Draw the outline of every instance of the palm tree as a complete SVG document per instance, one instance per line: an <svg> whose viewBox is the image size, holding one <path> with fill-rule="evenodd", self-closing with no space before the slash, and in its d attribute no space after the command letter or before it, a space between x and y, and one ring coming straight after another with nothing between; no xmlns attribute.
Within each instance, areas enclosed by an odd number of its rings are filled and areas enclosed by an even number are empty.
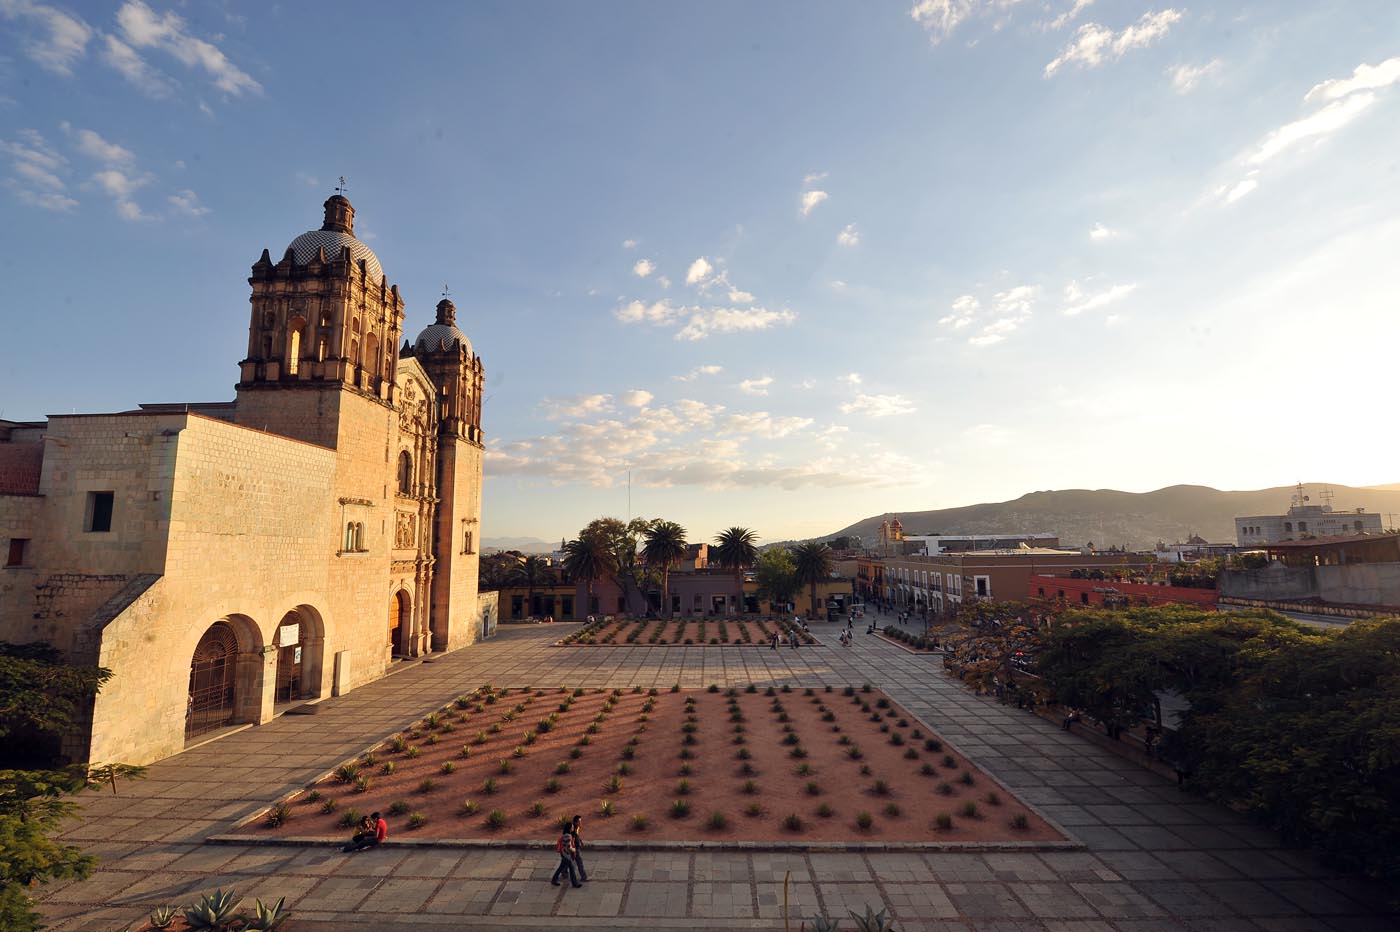
<svg viewBox="0 0 1400 932"><path fill-rule="evenodd" d="M538 556L527 556L525 560L512 568L508 575L509 581L514 585L527 587L527 614L532 614L534 610L533 596L536 588L545 584L550 578L549 567L545 560Z"/></svg>
<svg viewBox="0 0 1400 932"><path fill-rule="evenodd" d="M817 584L830 578L832 567L832 551L826 544L818 541L810 541L793 548L793 557L796 568L796 573L799 584L804 583L810 585L811 603L811 611L814 617L817 612Z"/></svg>
<svg viewBox="0 0 1400 932"><path fill-rule="evenodd" d="M685 556L687 548L685 529L675 522L657 519L645 531L642 553L649 566L659 568L662 584L662 604L663 614L669 614L669 569Z"/></svg>
<svg viewBox="0 0 1400 932"><path fill-rule="evenodd" d="M588 611L592 613L593 589L595 581L616 574L616 558L607 540L600 535L582 534L579 539L567 542L563 547L564 555L563 568L573 579L585 581L589 607Z"/></svg>
<svg viewBox="0 0 1400 932"><path fill-rule="evenodd" d="M735 571L740 611L743 612L743 592L744 570L753 565L757 561L758 552L755 545L757 538L756 534L749 529L735 526L727 529L716 536L715 541L717 545L713 555L716 563L721 567Z"/></svg>

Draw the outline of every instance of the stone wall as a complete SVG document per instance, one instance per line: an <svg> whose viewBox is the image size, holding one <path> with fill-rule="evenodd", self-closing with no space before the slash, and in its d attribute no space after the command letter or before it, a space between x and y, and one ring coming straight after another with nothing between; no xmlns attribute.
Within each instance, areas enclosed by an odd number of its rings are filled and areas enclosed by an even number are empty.
<svg viewBox="0 0 1400 932"><path fill-rule="evenodd" d="M481 447L467 441L443 436L438 447L440 503L437 510L436 557L433 585L433 617L446 620L446 630L437 632L434 649L454 650L475 642L480 636L480 612L477 605L483 456ZM465 553L467 533L473 535L470 551Z"/></svg>

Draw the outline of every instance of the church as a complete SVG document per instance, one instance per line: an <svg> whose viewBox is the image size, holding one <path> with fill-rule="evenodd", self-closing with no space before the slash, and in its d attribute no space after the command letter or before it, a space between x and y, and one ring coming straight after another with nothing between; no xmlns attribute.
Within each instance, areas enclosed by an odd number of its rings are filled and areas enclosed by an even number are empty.
<svg viewBox="0 0 1400 932"><path fill-rule="evenodd" d="M436 319L412 339L404 339L405 303L372 250L354 236L354 207L338 193L325 201L322 226L295 237L277 262L265 249L252 268L248 340L232 402L150 405L119 413L56 415L38 422L0 421L0 641L51 643L77 663L101 665L114 673L91 709L90 725L63 750L74 760L144 764L240 726L254 724L382 677L397 661L468 646L490 633L495 621L493 596L477 589L483 461L482 406L483 368L446 298L436 305Z"/></svg>

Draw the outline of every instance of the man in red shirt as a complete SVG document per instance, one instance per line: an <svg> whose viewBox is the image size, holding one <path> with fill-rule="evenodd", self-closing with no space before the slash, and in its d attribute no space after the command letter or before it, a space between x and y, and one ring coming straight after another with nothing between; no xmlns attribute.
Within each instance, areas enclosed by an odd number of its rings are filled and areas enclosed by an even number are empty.
<svg viewBox="0 0 1400 932"><path fill-rule="evenodd" d="M357 832L353 839L342 850L346 852L354 852L374 847L382 843L387 837L387 823L382 817L380 813L376 811L370 815L366 821L370 823L365 828Z"/></svg>

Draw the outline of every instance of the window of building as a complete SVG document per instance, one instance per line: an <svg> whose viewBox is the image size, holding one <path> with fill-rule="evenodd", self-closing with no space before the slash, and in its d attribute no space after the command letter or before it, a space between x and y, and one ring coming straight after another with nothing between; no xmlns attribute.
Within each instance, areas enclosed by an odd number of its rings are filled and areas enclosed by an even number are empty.
<svg viewBox="0 0 1400 932"><path fill-rule="evenodd" d="M364 541L364 524L357 521L354 525L354 550L358 552L364 552L366 549Z"/></svg>
<svg viewBox="0 0 1400 932"><path fill-rule="evenodd" d="M469 554L474 552L474 538L473 531L465 526L467 522L464 522L462 553Z"/></svg>
<svg viewBox="0 0 1400 932"><path fill-rule="evenodd" d="M17 566L24 566L29 539L17 538L11 538L9 542L9 546L6 566L16 567Z"/></svg>
<svg viewBox="0 0 1400 932"><path fill-rule="evenodd" d="M1298 524L1298 529L1300 533L1306 533L1308 530L1307 522L1301 521Z"/></svg>
<svg viewBox="0 0 1400 932"><path fill-rule="evenodd" d="M1354 522L1354 530L1358 533L1363 532L1363 522L1358 520Z"/></svg>
<svg viewBox="0 0 1400 932"><path fill-rule="evenodd" d="M411 495L413 482L413 469L412 458L409 452L405 450L400 452L398 463L397 480L399 495Z"/></svg>
<svg viewBox="0 0 1400 932"><path fill-rule="evenodd" d="M976 594L980 597L988 597L990 594L990 581L988 576L977 576L975 578Z"/></svg>
<svg viewBox="0 0 1400 932"><path fill-rule="evenodd" d="M1285 522L1284 527L1285 532L1291 533L1293 529L1292 522Z"/></svg>
<svg viewBox="0 0 1400 932"><path fill-rule="evenodd" d="M564 595L561 599L561 615L565 618L573 618L573 597Z"/></svg>
<svg viewBox="0 0 1400 932"><path fill-rule="evenodd" d="M288 339L288 353L286 370L289 375L296 375L299 370L299 360L301 349L301 328L297 326L290 329Z"/></svg>
<svg viewBox="0 0 1400 932"><path fill-rule="evenodd" d="M85 530L89 532L111 532L114 503L114 491L99 491L87 493L87 502L85 526Z"/></svg>
<svg viewBox="0 0 1400 932"><path fill-rule="evenodd" d="M1090 601L1088 592L1080 592L1081 603L1083 604L1088 605Z"/></svg>
<svg viewBox="0 0 1400 932"><path fill-rule="evenodd" d="M355 527L353 522L346 524L343 551L350 552L354 550L355 540Z"/></svg>

